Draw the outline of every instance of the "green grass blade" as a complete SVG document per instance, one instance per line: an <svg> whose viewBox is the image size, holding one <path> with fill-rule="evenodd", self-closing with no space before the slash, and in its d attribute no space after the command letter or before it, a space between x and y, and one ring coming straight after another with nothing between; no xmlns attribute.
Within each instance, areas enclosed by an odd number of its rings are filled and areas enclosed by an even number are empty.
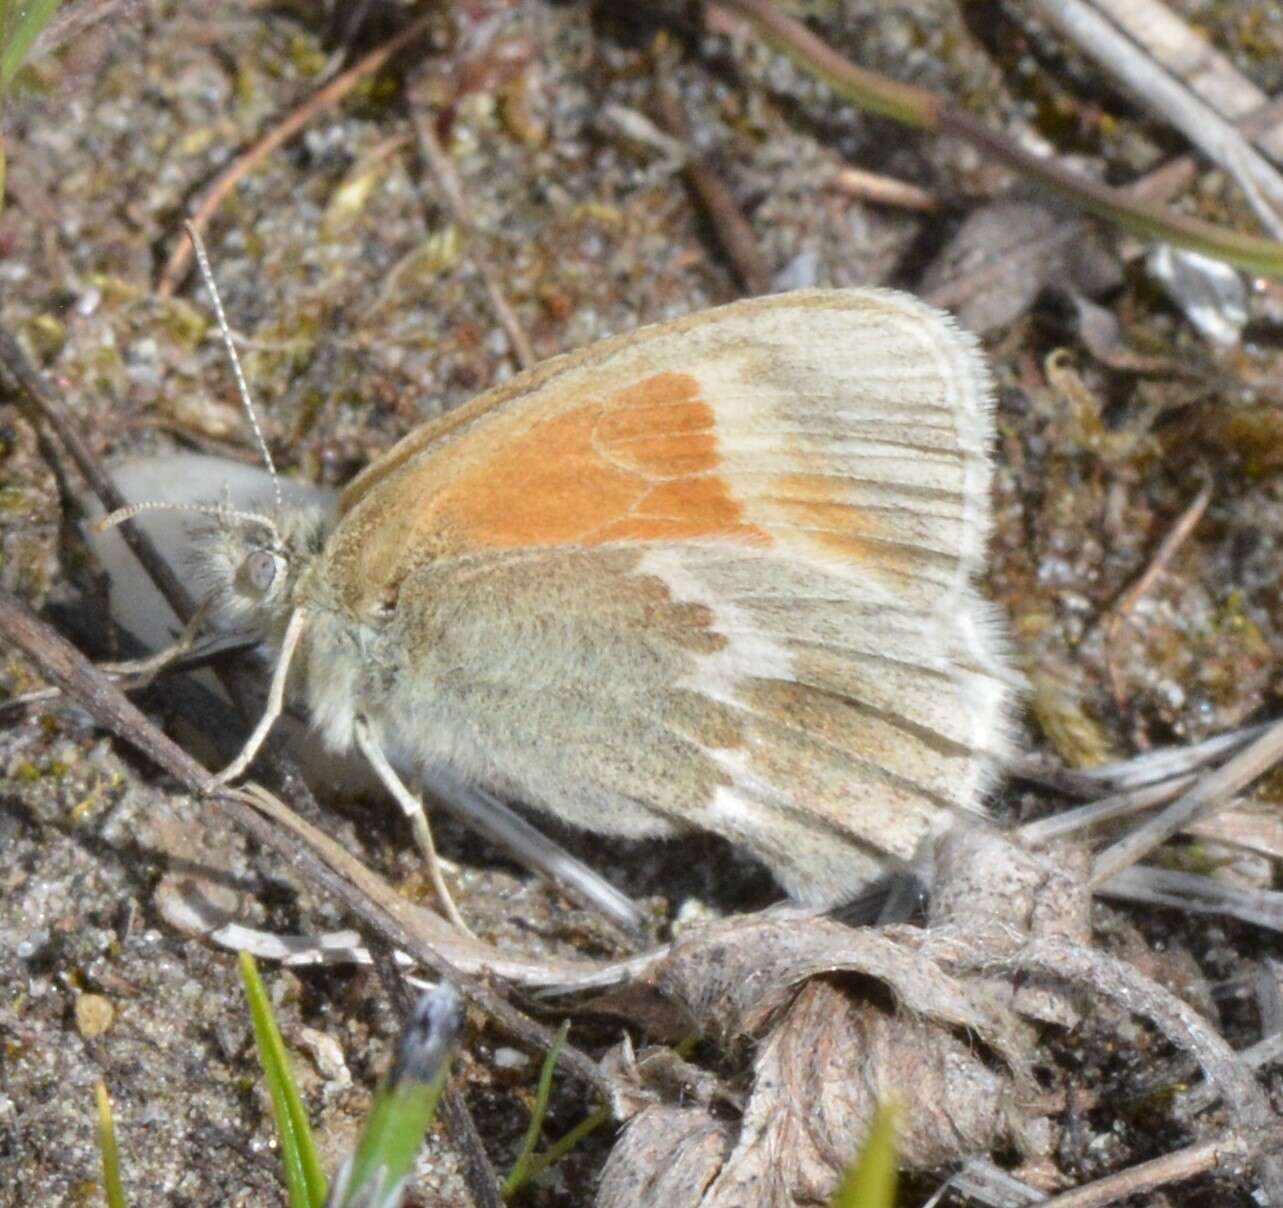
<svg viewBox="0 0 1283 1208"><path fill-rule="evenodd" d="M895 1103L881 1105L875 1115L870 1132L858 1161L849 1169L828 1208L894 1208L898 1175L896 1138L899 1109Z"/></svg>
<svg viewBox="0 0 1283 1208"><path fill-rule="evenodd" d="M6 89L20 68L39 34L49 22L58 6L60 0L0 0L0 28L4 36L3 48L0 52L0 89Z"/></svg>
<svg viewBox="0 0 1283 1208"><path fill-rule="evenodd" d="M528 1172L534 1157L534 1151L542 1130L543 1121L551 1091L556 1061L568 1035L570 1024L568 1020L561 1025L545 1058L541 1071L535 1103L520 1153L502 1187L502 1195L507 1199L531 1177Z"/></svg>
<svg viewBox="0 0 1283 1208"><path fill-rule="evenodd" d="M584 1139L611 1121L613 1114L609 1107L603 1107L592 1113L546 1149L529 1160L523 1172L523 1184L515 1186L509 1191L505 1182L504 1197L515 1193L519 1186L536 1178L546 1169L554 1165Z"/></svg>
<svg viewBox="0 0 1283 1208"><path fill-rule="evenodd" d="M589 1135L611 1122L614 1112L607 1106L591 1113L538 1155L531 1152L541 1126L547 1095L544 1091L542 1107L537 1099L535 1114L528 1129L522 1153L505 1182L501 1192L505 1199L512 1198L522 1187L559 1161ZM565 1024L545 1062L541 1074L541 1089L550 1090L552 1074L556 1059L569 1027ZM687 1058L702 1038L697 1033L688 1036L673 1049L679 1057Z"/></svg>
<svg viewBox="0 0 1283 1208"><path fill-rule="evenodd" d="M287 1053L273 1014L269 998L250 953L241 952L240 967L255 1033L260 1060L271 1096L280 1144L291 1208L323 1208L326 1196L326 1180L318 1161L307 1117L292 1074Z"/></svg>
<svg viewBox="0 0 1283 1208"><path fill-rule="evenodd" d="M107 1208L127 1208L120 1172L119 1155L110 1100L104 1083L100 1080L96 1085L96 1094L99 1122L99 1146L101 1155L104 1192Z"/></svg>
<svg viewBox="0 0 1283 1208"><path fill-rule="evenodd" d="M402 1035L397 1057L376 1098L357 1148L336 1179L326 1208L398 1208L448 1075L450 1052L462 1023L462 1006L456 990L448 983L442 983L421 998Z"/></svg>

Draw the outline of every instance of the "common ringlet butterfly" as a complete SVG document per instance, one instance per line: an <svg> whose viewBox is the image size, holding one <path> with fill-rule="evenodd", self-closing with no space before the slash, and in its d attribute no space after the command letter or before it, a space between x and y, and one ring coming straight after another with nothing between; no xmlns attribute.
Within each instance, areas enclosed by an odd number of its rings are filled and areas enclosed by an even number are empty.
<svg viewBox="0 0 1283 1208"><path fill-rule="evenodd" d="M336 515L279 504L270 516L223 512L205 550L216 602L279 652L272 704L232 775L241 772L286 697L300 702L329 749L362 749L386 780L392 768L413 779L434 768L597 833L636 837L716 831L759 857L795 899L822 906L842 901L961 815L978 813L1009 744L1009 720L1019 687L996 611L975 588L990 525L991 384L975 342L945 315L902 293L859 289L802 291L752 299L648 327L547 362L409 434L346 487Z"/></svg>

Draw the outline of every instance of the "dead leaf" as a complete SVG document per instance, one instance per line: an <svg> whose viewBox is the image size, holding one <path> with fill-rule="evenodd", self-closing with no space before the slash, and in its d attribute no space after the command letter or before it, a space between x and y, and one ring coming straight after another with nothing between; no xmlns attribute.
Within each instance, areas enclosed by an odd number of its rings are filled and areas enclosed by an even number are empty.
<svg viewBox="0 0 1283 1208"><path fill-rule="evenodd" d="M1036 1034L1020 1017L1072 1021L1063 987L1046 975L1013 974L1009 964L1034 936L1077 950L1090 942L1087 855L1070 848L1031 853L991 827L957 827L937 845L930 927L850 928L830 918L762 915L721 920L684 935L651 970L646 982L732 1055L756 1042L749 1098L736 1127L730 1123L736 1097L689 1065L645 1054L636 1060L627 1041L612 1055L617 1114L634 1118L609 1160L597 1203L602 1208L744 1208L795 1208L827 1202L866 1138L877 1107L894 1099L901 1103L900 1165L909 1170L939 1169L975 1156L1010 1150L1036 1162L1055 1150L1056 1130L1028 1069Z"/></svg>
<svg viewBox="0 0 1283 1208"><path fill-rule="evenodd" d="M918 291L929 302L953 311L963 326L980 335L1007 325L1028 312L1043 289L1051 285L1068 286L1086 295L1096 295L1122 282L1116 257L1086 223L1043 201L1006 198L995 201L971 213L925 272Z"/></svg>
<svg viewBox="0 0 1283 1208"><path fill-rule="evenodd" d="M739 916L691 931L677 942L651 976L664 996L686 1007L700 1031L725 1043L759 1034L774 1014L787 1005L799 983L820 974L843 972L860 974L885 985L905 1010L945 1025L971 1031L996 1051L1018 1063L1025 1047L1012 1018L993 1013L991 1004L975 996L964 983L942 972L932 960L916 952L917 929L854 928L827 918Z"/></svg>
<svg viewBox="0 0 1283 1208"><path fill-rule="evenodd" d="M700 1204L702 1208L728 1208L748 1204L789 1208L798 1203L826 1203L863 1143L878 1104L898 1099L904 1109L897 1141L901 1166L907 1169L937 1168L968 1154L985 1153L1007 1138L1006 1118L1014 1084L1008 1073L988 1067L973 1046L947 1028L903 1014L894 1017L822 978L809 982L756 1059L754 1093L743 1118L736 1147Z"/></svg>
<svg viewBox="0 0 1283 1208"><path fill-rule="evenodd" d="M699 1204L709 1185L723 1165L732 1143L731 1130L717 1121L707 1109L652 1105L633 1118L616 1144L604 1170L596 1201L599 1208L654 1208L682 1208Z"/></svg>
<svg viewBox="0 0 1283 1208"><path fill-rule="evenodd" d="M609 1158L598 1201L599 1208L638 1208L661 1202L667 1208L785 1208L826 1202L863 1143L876 1106L894 1098L904 1106L899 1144L902 1167L931 1170L1009 1143L1025 1150L1036 1131L1025 1128L1020 1102L1027 1083L1000 1065L988 1063L977 1046L957 1031L906 1013L894 1014L843 985L818 977L808 983L760 1049L754 1065L754 1088L736 1136L708 1110L647 1105L636 1117Z"/></svg>

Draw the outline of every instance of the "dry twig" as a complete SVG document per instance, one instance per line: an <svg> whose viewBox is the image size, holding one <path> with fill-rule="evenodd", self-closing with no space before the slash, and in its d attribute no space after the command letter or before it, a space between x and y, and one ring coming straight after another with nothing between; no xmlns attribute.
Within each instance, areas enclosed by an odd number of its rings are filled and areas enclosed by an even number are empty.
<svg viewBox="0 0 1283 1208"><path fill-rule="evenodd" d="M832 186L844 195L875 204L924 213L937 213L940 209L940 203L934 195L918 186L881 174L854 167L848 166L838 170L833 179Z"/></svg>
<svg viewBox="0 0 1283 1208"><path fill-rule="evenodd" d="M1106 659L1115 701L1121 709L1126 704L1126 693L1115 664L1113 656L1122 628L1139 602L1150 590L1201 520L1212 499L1214 485L1208 480L1163 539L1147 567L1112 609L1106 629L1105 640Z"/></svg>
<svg viewBox="0 0 1283 1208"><path fill-rule="evenodd" d="M752 297L770 291L772 275L758 245L757 239L726 184L694 150L689 127L676 91L666 78L662 64L657 55L655 67L654 103L660 126L687 149L682 168L689 185L707 214L714 232L745 292Z"/></svg>
<svg viewBox="0 0 1283 1208"><path fill-rule="evenodd" d="M365 78L381 69L392 56L411 43L428 28L436 14L430 14L412 22L397 34L325 85L240 156L210 185L190 219L198 234L203 234L210 220L228 194L269 155L300 132L320 113L336 105ZM180 237L158 281L156 292L161 298L171 295L186 275L191 263L192 243L185 231Z"/></svg>
<svg viewBox="0 0 1283 1208"><path fill-rule="evenodd" d="M423 160L435 179L442 198L456 223L465 231L474 229L458 176L450 159L437 136L430 116L422 107L411 102L410 114ZM530 341L505 295L498 274L485 251L477 246L474 239L469 254L482 278L493 312L506 333L514 354L522 368L529 368L538 362Z"/></svg>
<svg viewBox="0 0 1283 1208"><path fill-rule="evenodd" d="M1214 1171L1229 1160L1239 1165L1249 1148L1235 1135L1227 1135L1181 1149L1039 1202L1037 1208L1106 1208L1128 1198Z"/></svg>

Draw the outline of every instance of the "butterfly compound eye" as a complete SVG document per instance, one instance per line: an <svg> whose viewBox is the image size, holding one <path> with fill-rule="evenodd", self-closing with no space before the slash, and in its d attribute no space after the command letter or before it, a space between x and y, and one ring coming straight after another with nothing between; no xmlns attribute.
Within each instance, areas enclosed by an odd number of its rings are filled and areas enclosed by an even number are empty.
<svg viewBox="0 0 1283 1208"><path fill-rule="evenodd" d="M274 583L277 573L277 557L271 552L264 550L256 550L246 557L241 568L241 580L254 592L259 595L266 595Z"/></svg>

